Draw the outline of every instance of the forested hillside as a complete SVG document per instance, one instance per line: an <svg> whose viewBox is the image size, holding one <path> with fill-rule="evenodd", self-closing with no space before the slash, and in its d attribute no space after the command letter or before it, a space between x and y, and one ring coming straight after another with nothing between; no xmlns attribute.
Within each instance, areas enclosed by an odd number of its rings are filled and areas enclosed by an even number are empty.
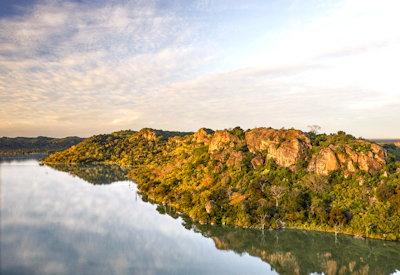
<svg viewBox="0 0 400 275"><path fill-rule="evenodd" d="M265 229L270 228L293 227L351 234L359 236L392 240L400 239L400 164L396 159L396 150L388 152L379 145L369 141L355 138L343 132L332 135L308 133L293 129L256 128L245 131L238 127L233 129L217 131L201 129L195 133L183 133L144 129L138 132L124 131L94 136L64 151L55 153L44 159L45 163L63 163L76 164L99 163L118 164L128 171L128 176L137 183L143 196L159 204L167 205L201 223L218 224Z"/></svg>

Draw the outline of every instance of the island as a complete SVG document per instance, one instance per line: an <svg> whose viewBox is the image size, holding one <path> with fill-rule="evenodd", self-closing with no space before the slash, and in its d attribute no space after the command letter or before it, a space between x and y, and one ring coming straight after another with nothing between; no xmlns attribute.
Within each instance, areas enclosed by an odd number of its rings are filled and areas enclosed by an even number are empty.
<svg viewBox="0 0 400 275"><path fill-rule="evenodd" d="M128 178L136 182L143 197L152 202L166 206L200 224L215 224L237 227L265 230L285 227L347 234L362 238L374 238L392 240L400 240L400 161L396 146L391 146L390 151L375 142L351 136L342 131L335 134L320 134L291 129L256 128L245 130L237 128L214 131L203 127L194 133L164 131L145 128L139 131L128 130L93 136L63 151L56 152L43 159L43 163L51 165L98 164L118 165L124 170Z"/></svg>

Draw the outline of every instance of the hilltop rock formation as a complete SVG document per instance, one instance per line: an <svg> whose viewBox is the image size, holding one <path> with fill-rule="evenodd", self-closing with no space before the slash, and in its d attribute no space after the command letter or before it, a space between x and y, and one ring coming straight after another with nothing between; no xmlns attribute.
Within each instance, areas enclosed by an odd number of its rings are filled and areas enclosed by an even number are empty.
<svg viewBox="0 0 400 275"><path fill-rule="evenodd" d="M364 140L355 138L342 132L337 134L314 136L299 130L290 129L257 128L244 131L238 127L233 129L212 131L203 127L194 133L186 133L158 130L147 128L142 129L138 132L130 131L115 132L112 136L112 145L102 146L111 138L106 135L100 135L92 137L77 147L73 147L61 154L51 156L52 162L64 162L68 163L81 162L101 162L108 153L106 153L107 148L114 148L116 143L122 142L125 137L130 145L138 143L134 150L140 147L143 151L147 152L156 145L161 149L165 147L171 149L189 142L195 147L205 145L211 158L218 161L218 167L226 166L238 170L249 166L255 169L269 164L267 160L272 160L279 166L287 168L294 172L305 165L308 172L326 176L335 171L342 170L347 175L362 171L369 173L373 173L384 168L386 164L386 152L380 145ZM125 154L121 159L121 163L136 163L139 157L128 161ZM140 158L148 158L148 154L141 154ZM86 146L86 142L97 146Z"/></svg>
<svg viewBox="0 0 400 275"><path fill-rule="evenodd" d="M341 169L347 173L354 173L360 170L369 173L377 171L383 168L386 164L385 160L386 156L385 150L379 145L363 140L351 139L351 146L340 141L334 139L331 143L312 150L313 146L308 134L299 130L288 129L256 128L244 132L240 129L244 135L244 139L227 130L219 130L214 133L201 129L194 134L194 138L197 142L201 142L209 145L209 153L216 159L222 162L226 162L229 167L239 167L244 155L240 150L245 146L254 156L251 160L252 167L255 168L264 165L266 159L272 159L280 166L288 168L293 171L300 162L308 163L308 171L320 175L328 175L333 172Z"/></svg>
<svg viewBox="0 0 400 275"><path fill-rule="evenodd" d="M200 128L193 136L194 141L198 142L199 143L203 143L208 145L210 142L212 135L215 132L210 129L204 128Z"/></svg>
<svg viewBox="0 0 400 275"><path fill-rule="evenodd" d="M323 149L317 154L313 155L308 167L308 171L313 172L320 175L327 175L332 172L338 170L340 167L338 159L335 153L332 149L333 148L328 147L328 148Z"/></svg>
<svg viewBox="0 0 400 275"><path fill-rule="evenodd" d="M151 141L155 141L157 139L157 135L155 130L148 128L142 128L138 133L138 135L146 139L147 140Z"/></svg>
<svg viewBox="0 0 400 275"><path fill-rule="evenodd" d="M209 153L213 154L212 153L226 149L232 149L240 147L244 145L244 142L235 135L226 130L217 130L212 137L209 146Z"/></svg>
<svg viewBox="0 0 400 275"><path fill-rule="evenodd" d="M301 131L292 129L286 130L285 129L277 130L270 128L256 128L246 132L245 135L246 144L250 152L255 153L261 152L266 154L267 159L273 159L279 165L285 167L293 167L301 160L306 160L307 156L307 153L311 147L311 142L307 135Z"/></svg>
<svg viewBox="0 0 400 275"><path fill-rule="evenodd" d="M370 172L375 172L383 168L386 164L385 157L386 159L386 154L383 148L376 144L360 140L358 139L356 143L370 148L371 149L359 152L348 145L340 145L330 144L328 147L321 150L317 153L312 155L311 159L308 166L308 171L321 175L327 175L334 171L342 169L348 173L353 173L359 170L369 173Z"/></svg>

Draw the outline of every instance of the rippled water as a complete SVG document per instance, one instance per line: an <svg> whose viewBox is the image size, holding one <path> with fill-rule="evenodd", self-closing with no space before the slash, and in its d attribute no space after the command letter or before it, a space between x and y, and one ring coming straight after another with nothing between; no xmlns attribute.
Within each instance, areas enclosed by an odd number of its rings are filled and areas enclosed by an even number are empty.
<svg viewBox="0 0 400 275"><path fill-rule="evenodd" d="M271 274L282 273L286 274L329 273L342 272L346 273L359 272L374 274L390 274L400 270L400 243L356 239L349 237L293 230L271 231L246 230L193 224L173 214L168 215L168 209L145 202L137 193L135 184L125 180L123 171L115 167L93 166L62 166L53 168L42 166L35 160L19 160L0 162L1 198L0 256L1 274Z"/></svg>

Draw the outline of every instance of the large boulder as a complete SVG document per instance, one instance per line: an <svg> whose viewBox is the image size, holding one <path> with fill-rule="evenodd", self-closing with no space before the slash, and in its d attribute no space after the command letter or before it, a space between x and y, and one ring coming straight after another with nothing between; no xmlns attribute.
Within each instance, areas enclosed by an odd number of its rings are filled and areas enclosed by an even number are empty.
<svg viewBox="0 0 400 275"><path fill-rule="evenodd" d="M232 167L236 169L240 169L242 164L243 159L244 157L243 152L239 151L234 151L230 153L228 158L226 162L226 164L228 167Z"/></svg>
<svg viewBox="0 0 400 275"><path fill-rule="evenodd" d="M327 175L332 172L338 170L340 167L338 159L335 153L330 147L323 149L317 154L314 154L312 157L308 167L308 170L320 175Z"/></svg>
<svg viewBox="0 0 400 275"><path fill-rule="evenodd" d="M264 163L264 158L263 158L260 156L255 156L255 157L251 159L251 163L253 168L256 169L258 167L263 165Z"/></svg>
<svg viewBox="0 0 400 275"><path fill-rule="evenodd" d="M270 128L256 128L245 132L245 139L249 151L253 153L264 152L267 158L272 159L279 165L285 167L293 167L301 160L305 160L307 156L307 152L311 147L311 142L307 135L301 131L292 129L287 130L285 129L278 130Z"/></svg>
<svg viewBox="0 0 400 275"><path fill-rule="evenodd" d="M282 142L279 147L275 146L271 146L268 152L267 157L275 160L278 165L285 167L291 167L296 165L300 160L304 160L306 157L306 151L310 148L298 139L293 139Z"/></svg>
<svg viewBox="0 0 400 275"><path fill-rule="evenodd" d="M369 150L358 151L347 144L345 145L338 145L332 144L328 147L322 149L317 153L313 155L308 166L308 171L323 175L327 175L334 171L341 169L348 173L353 173L360 170L368 173L372 173L381 170L386 164L386 153L382 147L376 144L361 140L354 141L354 145L363 146Z"/></svg>
<svg viewBox="0 0 400 275"><path fill-rule="evenodd" d="M155 131L155 130L148 128L143 128L138 132L138 136L139 136L147 140L151 141L155 141L157 139L157 135Z"/></svg>
<svg viewBox="0 0 400 275"><path fill-rule="evenodd" d="M213 153L224 149L230 149L239 148L244 144L242 140L240 138L226 130L217 130L212 137L210 141L209 148L209 153Z"/></svg>
<svg viewBox="0 0 400 275"><path fill-rule="evenodd" d="M250 130L245 133L245 138L247 146L250 152L254 153L267 150L273 145L278 145L279 143L278 139L276 137L276 133L278 130L270 128L256 128Z"/></svg>
<svg viewBox="0 0 400 275"><path fill-rule="evenodd" d="M204 128L200 128L195 134L194 132L193 138L195 142L200 143L209 144L213 133L214 132L210 129Z"/></svg>

